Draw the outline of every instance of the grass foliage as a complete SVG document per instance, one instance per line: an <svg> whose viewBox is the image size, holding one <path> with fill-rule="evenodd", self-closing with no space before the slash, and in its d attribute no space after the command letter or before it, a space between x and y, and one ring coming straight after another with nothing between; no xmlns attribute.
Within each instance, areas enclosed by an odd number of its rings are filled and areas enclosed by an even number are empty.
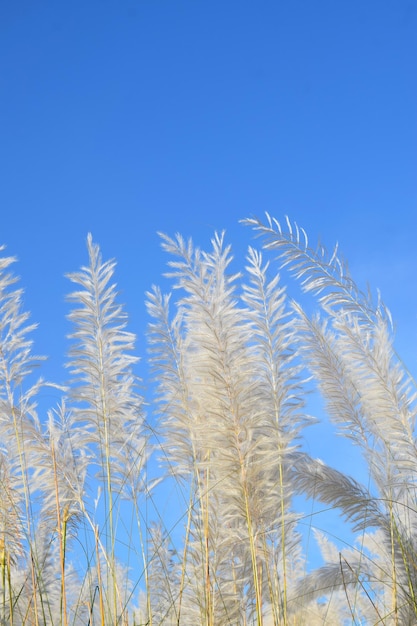
<svg viewBox="0 0 417 626"><path fill-rule="evenodd" d="M259 237L263 251L250 247L243 272L233 274L231 250L221 235L215 235L207 252L180 237L162 236L173 292L165 295L155 286L147 293L149 357L153 374L146 405L141 393L146 386L136 376L135 342L114 284L115 263L102 260L98 246L88 236L88 264L69 276L75 290L69 295L71 327L67 389L59 388L62 401L41 417L36 406L46 382L35 378L40 359L32 354L31 326L22 306L22 292L9 268L15 259L3 255L0 264L0 625L177 626L265 626L363 624L411 625L417 623L416 385L393 349L391 318L384 304L359 290L336 252L310 248L305 232L287 220L283 225L268 216L265 221L245 220ZM308 412L308 398L314 383L338 432L360 450L368 471L363 484L307 454L308 426L316 421ZM357 535L353 546L341 549L294 501L299 496L340 513L340 529L345 525ZM278 271L285 267L316 300L314 315L288 299ZM321 551L323 564L311 570L303 545L306 525ZM175 504L166 512L163 499Z"/></svg>

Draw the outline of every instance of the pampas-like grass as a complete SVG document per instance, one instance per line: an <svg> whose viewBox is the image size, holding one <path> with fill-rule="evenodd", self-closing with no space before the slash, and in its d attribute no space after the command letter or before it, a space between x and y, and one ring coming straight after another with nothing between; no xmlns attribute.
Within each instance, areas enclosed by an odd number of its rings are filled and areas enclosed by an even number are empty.
<svg viewBox="0 0 417 626"><path fill-rule="evenodd" d="M416 444L415 439L416 385L392 347L391 317L381 300L374 303L369 295L359 290L335 251L330 258L322 247L315 251L309 249L306 236L302 241L299 229L287 220L287 232L283 230L279 223L267 216L266 225L257 220L248 220L266 240L268 249L278 251L285 265L301 280L304 290L318 295L324 320L310 319L299 306L295 307L303 347L302 351L324 397L330 417L338 426L341 432L361 448L369 469L369 481L372 491L324 465L303 457L300 465L295 467L295 484L305 492L337 507L356 524L356 529L379 528L380 544L374 543L374 559L368 560L361 551L348 566L349 572L337 581L337 572L343 573L345 565L334 566L329 572L335 588L356 585L361 575L370 580L377 623L414 624L417 617L416 590L416 538L414 530L416 521ZM324 571L312 574L312 588L320 588L318 582ZM375 561L383 564L378 566L378 573L385 572L379 579L375 575ZM377 605L382 596L385 600L378 610ZM386 602L387 595L391 595L391 604Z"/></svg>
<svg viewBox="0 0 417 626"><path fill-rule="evenodd" d="M229 247L224 246L223 236L216 236L211 253L202 253L178 237L175 241L164 237L164 248L177 257L170 264L176 287L183 291L173 325L169 327L167 307L168 298L163 299L156 289L150 296L149 309L158 322L151 325L153 357L158 367L157 373L163 406L163 428L167 442L164 448L174 473L189 480L194 489L189 510L190 539L184 564L182 623L229 624L255 619L259 624L263 624L264 604L273 607L274 623L286 621L291 553L298 540L295 530L296 517L289 507L293 488L288 480L288 456L301 424L301 401L298 397L297 371L291 353L291 333L287 318L284 289L279 288L276 277L269 285L261 256L252 250L249 257L249 273L251 280L239 302L235 286L238 276L226 273L231 260ZM199 606L200 615L192 608L193 602Z"/></svg>
<svg viewBox="0 0 417 626"><path fill-rule="evenodd" d="M324 248L310 249L305 233L287 220L285 227L267 215L266 221L246 220L264 240L264 253L250 247L243 272L232 272L233 256L223 234L214 236L210 250L203 251L181 237L162 236L162 246L170 256L168 273L174 291L166 296L155 286L148 293L150 359L155 379L148 399L151 420L147 420L136 374L135 343L113 281L115 264L104 260L90 235L87 240L88 264L68 277L77 288L68 298L72 306L68 389L61 389L62 401L44 416L37 416L37 397L44 383L33 378L40 359L32 355L28 315L22 311L22 294L9 270L14 258L0 258L0 623L5 625L196 626L310 626L314 624L416 624L417 616L415 384L393 348L391 318L384 304L359 290L336 251L329 256ZM305 426L316 422L306 413L313 380L338 431L360 449L369 471L363 484L304 452ZM354 545L340 550L326 533L314 528L314 520L295 508L294 497L301 494L340 512L341 518L357 535ZM317 297L318 311L311 316L300 305L288 301L280 272L289 268L305 290ZM307 520L325 563L315 570L308 569L301 536ZM170 489L175 492L175 514L164 520L161 504ZM147 477L147 465L152 464L152 480ZM276 250L281 261L269 258ZM157 462L164 472L157 476Z"/></svg>
<svg viewBox="0 0 417 626"><path fill-rule="evenodd" d="M103 525L98 524L84 508L83 512L95 534L97 581L93 583L99 590L100 620L112 623L123 622L130 591L130 583L126 579L121 581L119 573L123 565L119 562L117 542L124 541L129 548L129 531L119 531L117 515L123 498L129 500L138 524L138 540L143 542L138 505L139 496L146 490L145 466L149 452L144 431L142 409L142 399L137 392L138 382L133 373L133 365L139 360L131 354L134 348L135 336L126 330L126 317L121 306L117 304L115 284L111 282L114 269L114 262L102 262L99 249L89 234L87 241L89 264L80 271L69 275L70 280L82 289L69 295L69 300L77 304L68 317L74 326L69 366L72 375L71 394L76 422L84 432L83 452L97 469L94 479L102 489L104 503L102 509Z"/></svg>

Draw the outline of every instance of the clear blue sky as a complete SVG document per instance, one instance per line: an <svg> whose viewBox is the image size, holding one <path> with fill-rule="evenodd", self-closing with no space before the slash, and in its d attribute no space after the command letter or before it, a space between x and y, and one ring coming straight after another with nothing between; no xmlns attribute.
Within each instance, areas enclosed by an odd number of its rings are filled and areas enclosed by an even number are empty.
<svg viewBox="0 0 417 626"><path fill-rule="evenodd" d="M16 269L26 290L26 305L40 326L35 336L37 351L51 357L45 371L49 378L64 376L59 369L68 346L65 296L72 288L63 273L77 270L86 260L85 237L90 230L106 258L115 257L118 262L117 281L138 339L138 352L145 354L145 291L161 277L166 260L160 251L156 231L181 232L205 246L214 230L226 229L241 262L251 234L237 220L266 211L281 219L285 213L306 228L312 241L319 237L329 248L337 241L359 283L379 287L398 324L398 339L411 369L417 372L417 249L417 3L413 0L258 0L75 0L60 3L49 0L4 0L0 4L0 240L20 261Z"/></svg>

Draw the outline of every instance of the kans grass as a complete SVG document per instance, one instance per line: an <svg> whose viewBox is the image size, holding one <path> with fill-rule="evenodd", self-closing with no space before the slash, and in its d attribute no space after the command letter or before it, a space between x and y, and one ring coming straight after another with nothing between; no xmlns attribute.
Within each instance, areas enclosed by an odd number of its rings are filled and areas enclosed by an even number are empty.
<svg viewBox="0 0 417 626"><path fill-rule="evenodd" d="M148 337L152 380L143 382L136 377L135 336L127 330L127 320L114 283L115 263L102 260L98 246L88 236L88 264L69 276L74 288L69 297L71 329L67 388L54 387L62 400L45 415L38 415L37 403L47 383L35 378L40 359L32 354L31 325L22 306L22 292L9 268L15 259L2 255L0 269L0 625L262 626L372 624L407 626L417 623L416 384L394 350L390 315L383 303L360 291L336 252L310 247L305 232L287 220L282 226L267 215L265 220L245 220L256 236L241 273L231 273L231 250L223 235L215 235L209 251L202 251L183 238L162 236L162 244L168 255L173 293L165 295L155 286L146 294L150 319ZM366 469L363 484L307 454L308 426L316 420L308 412L308 398L314 385L323 398L326 414L340 434L360 450ZM327 534L314 528L314 517L293 504L298 496L340 514L340 522L357 536L351 547L340 549ZM288 298L279 273L284 266L315 299L313 315ZM303 537L306 526L321 550L324 565L308 568ZM145 404L143 388L152 389ZM172 503L167 517L164 497Z"/></svg>

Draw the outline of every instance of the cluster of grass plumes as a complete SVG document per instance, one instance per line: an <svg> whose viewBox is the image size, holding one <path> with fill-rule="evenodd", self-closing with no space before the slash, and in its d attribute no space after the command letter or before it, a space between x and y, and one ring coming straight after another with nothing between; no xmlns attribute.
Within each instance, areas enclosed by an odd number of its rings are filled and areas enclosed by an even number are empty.
<svg viewBox="0 0 417 626"><path fill-rule="evenodd" d="M220 234L213 238L211 251L202 251L180 236L162 238L164 248L171 257L169 274L175 292L165 295L155 286L147 294L150 360L153 372L146 416L136 373L135 339L116 294L113 262L103 262L97 245L88 236L88 265L68 277L77 287L69 297L72 329L68 363L70 379L66 388L58 388L63 400L45 415L37 415L37 399L46 383L33 377L40 358L32 355L31 326L22 308L22 294L9 270L14 258L0 258L0 623L6 625L92 625L277 626L351 623L409 625L417 623L416 498L415 385L393 349L390 315L382 303L359 291L337 254L310 248L305 234L287 221L285 230L268 216L266 222L246 220L261 237L269 259L250 247L243 273L231 273L231 250ZM306 397L314 380L337 429L360 449L368 469L364 485L304 452L305 427L316 420L308 415ZM308 571L302 535L306 520L314 531L314 523L293 504L299 494L340 512L340 519L358 535L354 546L342 550L317 528L314 533L325 564ZM288 300L278 272L285 265L317 300L317 313L310 317L301 305ZM156 503L172 488L177 491L175 522L164 519Z"/></svg>

